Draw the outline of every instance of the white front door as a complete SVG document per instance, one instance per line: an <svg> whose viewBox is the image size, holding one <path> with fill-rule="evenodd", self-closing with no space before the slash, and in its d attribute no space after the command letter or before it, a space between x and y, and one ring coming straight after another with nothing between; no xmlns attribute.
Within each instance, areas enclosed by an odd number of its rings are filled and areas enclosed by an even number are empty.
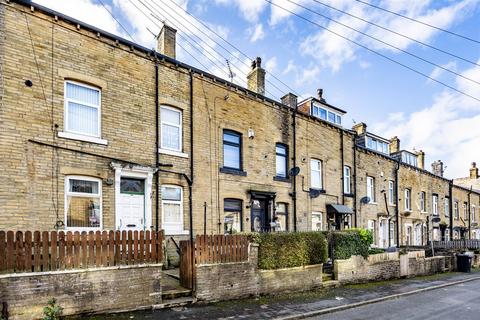
<svg viewBox="0 0 480 320"><path fill-rule="evenodd" d="M422 226L421 224L417 224L415 227L414 232L414 245L419 246L423 245L422 244Z"/></svg>
<svg viewBox="0 0 480 320"><path fill-rule="evenodd" d="M117 228L120 230L145 230L145 224L146 220L145 211L145 180L136 178L125 177L121 177L120 186L120 193L118 201L117 216Z"/></svg>
<svg viewBox="0 0 480 320"><path fill-rule="evenodd" d="M383 248L387 248L388 246L388 220L384 219L381 219L379 223L379 247Z"/></svg>

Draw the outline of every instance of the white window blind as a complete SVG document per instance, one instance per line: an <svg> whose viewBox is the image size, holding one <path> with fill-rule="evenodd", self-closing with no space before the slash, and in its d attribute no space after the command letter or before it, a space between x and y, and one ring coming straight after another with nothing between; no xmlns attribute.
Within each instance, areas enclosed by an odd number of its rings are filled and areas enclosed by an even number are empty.
<svg viewBox="0 0 480 320"><path fill-rule="evenodd" d="M69 81L65 82L65 130L69 132L96 137L100 137L100 90L96 88L81 84Z"/></svg>

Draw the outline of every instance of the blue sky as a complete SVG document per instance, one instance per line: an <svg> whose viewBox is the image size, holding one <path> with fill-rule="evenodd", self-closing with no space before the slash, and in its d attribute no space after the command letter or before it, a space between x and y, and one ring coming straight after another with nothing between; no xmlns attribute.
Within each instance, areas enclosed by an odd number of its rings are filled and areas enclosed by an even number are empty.
<svg viewBox="0 0 480 320"><path fill-rule="evenodd" d="M278 100L282 95L292 90L304 98L315 94L318 88L323 88L325 100L349 112L343 124L350 128L354 121L367 123L369 130L388 138L398 135L405 149L423 149L426 153L426 168L433 160L442 159L446 164L448 177L466 176L471 162L480 159L480 102L460 94L399 66L297 17L263 0L103 0L105 5L128 31L135 41L148 47L155 47L155 41L150 31L157 33L162 20L179 29L177 59L205 69L187 53L193 54L212 73L227 79L226 57L230 62L235 74L234 81L244 86L249 62L243 55L207 30L204 26L183 11L185 9L234 45L249 57L261 56L267 71L283 81L288 87L267 76L268 95ZM480 83L480 67L441 53L328 8L312 0L273 0L273 2L361 44L447 84L480 99L480 85L420 61L399 51L311 13L293 4L298 3L322 14L460 74ZM364 0L374 4L480 41L480 0L389 0ZM449 34L373 8L354 0L318 0L329 5L480 64L480 44L456 37ZM36 2L125 37L130 37L102 6L99 0L36 0ZM217 43L227 48L229 52L223 50ZM201 45L193 43L192 38Z"/></svg>

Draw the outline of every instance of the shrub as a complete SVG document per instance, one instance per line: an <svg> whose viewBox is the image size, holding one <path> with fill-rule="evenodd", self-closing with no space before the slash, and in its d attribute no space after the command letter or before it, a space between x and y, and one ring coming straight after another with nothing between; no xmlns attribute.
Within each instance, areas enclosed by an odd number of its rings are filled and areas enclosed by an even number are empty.
<svg viewBox="0 0 480 320"><path fill-rule="evenodd" d="M373 242L373 237L370 231L363 229L351 229L349 230L333 232L328 236L332 237L330 239L333 243L334 259L347 259L354 255L360 255L364 257L368 257L370 247Z"/></svg>
<svg viewBox="0 0 480 320"><path fill-rule="evenodd" d="M258 264L260 269L275 269L295 267L308 265L319 264L325 262L327 258L327 244L324 235L320 232L298 232L294 233L272 233L248 234L250 240L259 244L259 249Z"/></svg>
<svg viewBox="0 0 480 320"><path fill-rule="evenodd" d="M47 306L43 308L43 313L44 315L43 320L60 320L63 312L63 308L58 305L57 306L56 300L57 299L53 298L48 301Z"/></svg>

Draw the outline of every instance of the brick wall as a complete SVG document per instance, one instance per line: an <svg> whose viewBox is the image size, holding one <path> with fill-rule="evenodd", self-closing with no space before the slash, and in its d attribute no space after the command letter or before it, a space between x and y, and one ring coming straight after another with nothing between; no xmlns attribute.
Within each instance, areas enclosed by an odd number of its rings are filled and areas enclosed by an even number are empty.
<svg viewBox="0 0 480 320"><path fill-rule="evenodd" d="M457 267L452 262L450 257L438 256L425 258L424 251L417 251L413 253L411 252L400 256L398 252L390 253L384 253L375 255L371 255L366 259L360 256L354 256L345 260L338 260L334 261L334 269L335 279L343 283L357 283L393 279L403 277L411 277L423 275L428 275L453 270Z"/></svg>
<svg viewBox="0 0 480 320"><path fill-rule="evenodd" d="M112 311L135 310L152 307L153 305L161 303L161 288L162 264L157 265L151 265L127 267L113 267L85 270L60 271L40 273L33 273L0 275L0 302L7 302L10 315L9 319L18 320L27 320L42 318L42 309L46 306L49 299L55 298L60 306L64 308L64 315L70 315L82 313L95 313Z"/></svg>
<svg viewBox="0 0 480 320"><path fill-rule="evenodd" d="M260 270L257 268L258 260L258 246L250 244L249 259L247 262L214 264L206 264L197 266L197 274L196 297L200 300L211 301L228 300L264 294L268 294L272 295L284 292L293 292L306 291L318 288L322 286L322 269L323 265L316 265L301 267L272 270Z"/></svg>

